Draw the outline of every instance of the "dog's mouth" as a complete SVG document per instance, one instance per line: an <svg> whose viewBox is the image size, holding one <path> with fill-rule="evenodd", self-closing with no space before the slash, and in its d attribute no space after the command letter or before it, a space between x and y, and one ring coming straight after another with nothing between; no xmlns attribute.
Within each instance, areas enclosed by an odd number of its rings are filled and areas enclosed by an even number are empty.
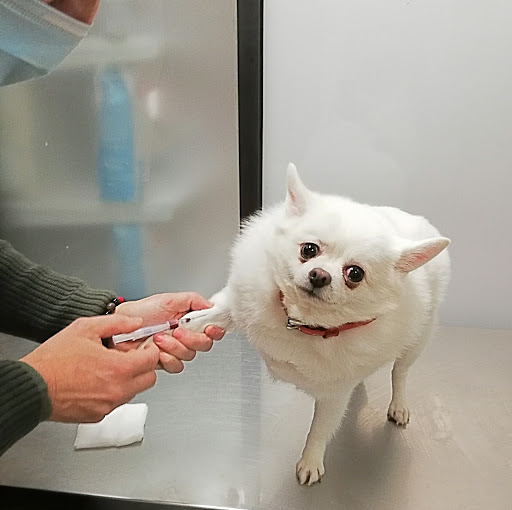
<svg viewBox="0 0 512 510"><path fill-rule="evenodd" d="M297 288L304 293L310 297L317 300L321 301L325 301L325 300L319 293L320 289L309 288L304 286L303 286L298 285Z"/></svg>

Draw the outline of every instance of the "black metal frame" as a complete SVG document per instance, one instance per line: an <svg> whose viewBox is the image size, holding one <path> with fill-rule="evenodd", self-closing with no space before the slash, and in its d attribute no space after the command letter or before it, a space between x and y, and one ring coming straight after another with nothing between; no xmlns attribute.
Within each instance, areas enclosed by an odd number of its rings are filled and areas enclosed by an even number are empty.
<svg viewBox="0 0 512 510"><path fill-rule="evenodd" d="M5 486L0 486L1 510L26 510L30 508L58 510L89 510L93 509L98 510L207 510L196 506L178 505L170 503L133 500L103 496L58 492L53 491Z"/></svg>
<svg viewBox="0 0 512 510"><path fill-rule="evenodd" d="M262 207L262 139L263 117L263 0L237 0L238 64L238 96L239 118L239 178L240 216L242 220Z"/></svg>

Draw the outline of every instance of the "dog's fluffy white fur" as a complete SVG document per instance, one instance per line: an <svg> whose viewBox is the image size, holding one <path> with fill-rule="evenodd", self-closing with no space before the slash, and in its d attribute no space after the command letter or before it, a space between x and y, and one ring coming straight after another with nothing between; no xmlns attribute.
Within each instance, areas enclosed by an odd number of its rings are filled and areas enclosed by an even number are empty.
<svg viewBox="0 0 512 510"><path fill-rule="evenodd" d="M392 372L392 397L387 416L399 425L408 424L410 414L405 401L405 382L408 370L425 345L435 325L438 311L449 277L449 256L445 249L449 243L426 219L389 207L375 207L358 203L339 196L321 194L308 190L301 181L294 166L288 166L288 190L285 202L252 217L245 225L233 249L231 273L226 287L212 298L214 305L210 310L189 313L188 328L201 332L208 324L215 324L229 330L242 330L260 353L272 377L291 383L315 398L314 416L301 458L296 467L299 483L314 484L324 475L324 455L327 443L340 425L353 389L365 378L387 362L395 361ZM303 324L315 327L332 328L347 323L376 319L367 325L340 332L339 336L325 338L287 329L287 315ZM314 285L311 271L320 269L328 273L329 281ZM355 265L365 272L361 282L350 282L350 273ZM316 244L318 251L310 245L303 251L304 243ZM359 269L355 281L362 276Z"/></svg>

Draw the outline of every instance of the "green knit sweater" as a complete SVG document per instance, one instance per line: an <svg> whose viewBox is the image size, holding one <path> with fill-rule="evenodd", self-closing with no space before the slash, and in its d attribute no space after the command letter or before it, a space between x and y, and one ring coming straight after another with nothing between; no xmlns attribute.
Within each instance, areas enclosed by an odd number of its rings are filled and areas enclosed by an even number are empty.
<svg viewBox="0 0 512 510"><path fill-rule="evenodd" d="M79 279L58 274L50 269L33 263L18 252L7 242L0 240L0 331L42 342L69 324L78 317L98 315L105 312L106 304L115 297L115 293L107 290L93 290ZM28 365L20 361L0 360L0 456L13 444L50 416L51 407L46 384L38 372Z"/></svg>

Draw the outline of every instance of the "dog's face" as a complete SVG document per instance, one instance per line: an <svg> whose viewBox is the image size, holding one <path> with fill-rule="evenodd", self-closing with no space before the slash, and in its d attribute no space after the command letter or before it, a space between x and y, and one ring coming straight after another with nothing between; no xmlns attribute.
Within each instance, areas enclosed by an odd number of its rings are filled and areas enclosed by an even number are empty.
<svg viewBox="0 0 512 510"><path fill-rule="evenodd" d="M323 195L309 191L301 182L294 166L290 165L288 172L288 191L284 212L276 228L276 233L271 244L268 248L276 280L285 297L285 302L290 316L312 326L335 327L347 322L361 321L377 317L395 308L398 304L407 273L421 266L443 250L450 242L444 238L433 239L420 243L411 243L395 237L388 223L371 208L337 196Z"/></svg>

